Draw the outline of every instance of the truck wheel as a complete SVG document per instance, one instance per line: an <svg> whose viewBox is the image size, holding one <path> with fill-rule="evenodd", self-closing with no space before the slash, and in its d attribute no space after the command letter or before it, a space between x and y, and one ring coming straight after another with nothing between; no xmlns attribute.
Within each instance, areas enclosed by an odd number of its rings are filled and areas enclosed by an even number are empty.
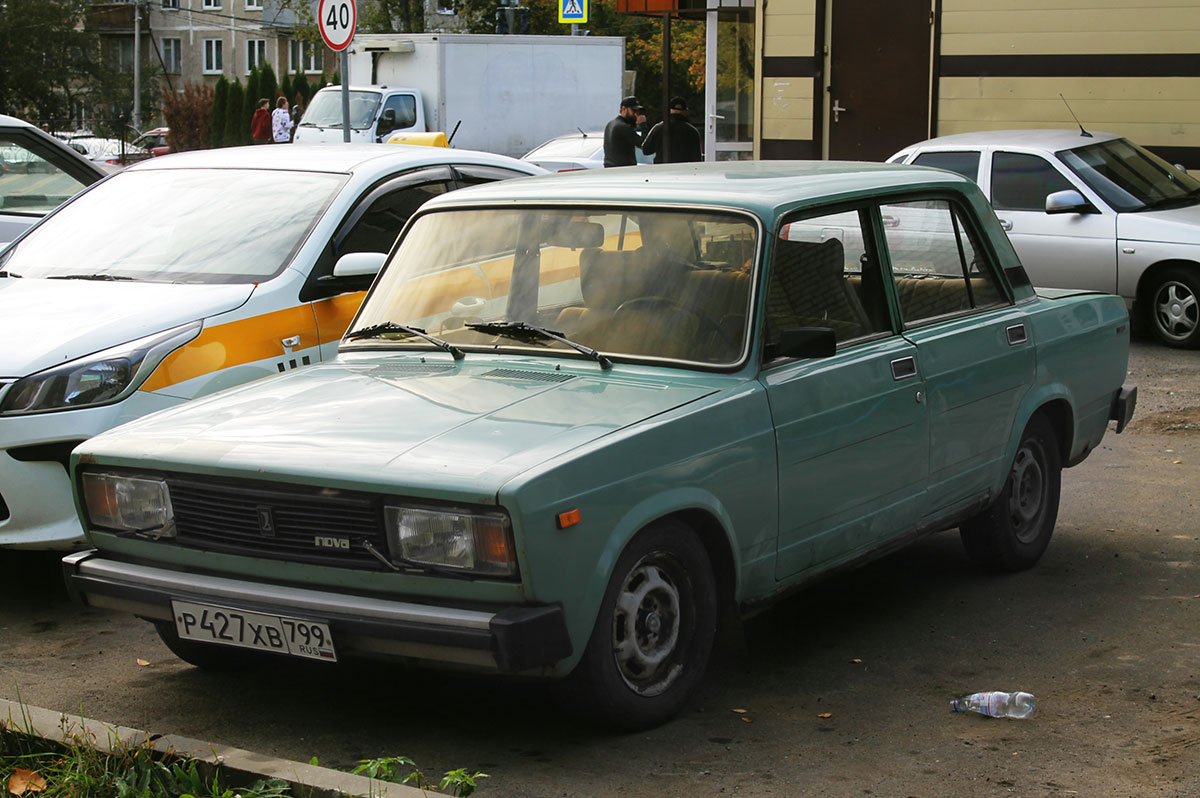
<svg viewBox="0 0 1200 798"><path fill-rule="evenodd" d="M631 731L660 725L678 713L699 684L710 658L716 627L716 587L708 555L693 531L682 523L668 520L653 524L633 539L617 561L583 657L565 683L565 696L575 708L606 726Z"/></svg>
<svg viewBox="0 0 1200 798"><path fill-rule="evenodd" d="M992 571L1014 572L1029 568L1039 560L1048 545L1056 522L1061 488L1061 459L1055 432L1045 416L1038 414L1032 418L1023 433L1007 479L1001 492L989 507L960 526L960 535L968 557L979 566Z"/></svg>
<svg viewBox="0 0 1200 798"><path fill-rule="evenodd" d="M208 644L185 639L179 637L172 622L155 622L154 626L159 637L169 650L181 660L200 669L221 672L234 672L247 671L263 666L273 658L278 660L279 656L227 646Z"/></svg>
<svg viewBox="0 0 1200 798"><path fill-rule="evenodd" d="M1197 302L1200 295L1200 279L1194 270L1181 267L1173 267L1162 272L1155 283L1149 296L1147 311L1154 333L1162 342L1171 347L1192 349L1200 347L1200 307Z"/></svg>

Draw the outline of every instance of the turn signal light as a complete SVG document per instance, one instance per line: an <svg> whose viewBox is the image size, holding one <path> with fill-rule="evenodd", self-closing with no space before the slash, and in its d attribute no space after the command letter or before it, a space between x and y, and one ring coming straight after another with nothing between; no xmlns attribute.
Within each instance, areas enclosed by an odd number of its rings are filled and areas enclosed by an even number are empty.
<svg viewBox="0 0 1200 798"><path fill-rule="evenodd" d="M581 511L577 508L558 514L557 519L557 525L559 529L565 529L581 522Z"/></svg>

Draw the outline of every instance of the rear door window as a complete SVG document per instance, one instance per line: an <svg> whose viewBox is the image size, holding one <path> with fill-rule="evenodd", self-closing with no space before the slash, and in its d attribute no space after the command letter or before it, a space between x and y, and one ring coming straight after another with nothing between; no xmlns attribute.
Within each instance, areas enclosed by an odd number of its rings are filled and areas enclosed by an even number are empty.
<svg viewBox="0 0 1200 798"><path fill-rule="evenodd" d="M979 173L980 153L976 151L956 151L954 152L927 152L919 154L912 162L913 165L923 166L943 169L955 172L977 182Z"/></svg>

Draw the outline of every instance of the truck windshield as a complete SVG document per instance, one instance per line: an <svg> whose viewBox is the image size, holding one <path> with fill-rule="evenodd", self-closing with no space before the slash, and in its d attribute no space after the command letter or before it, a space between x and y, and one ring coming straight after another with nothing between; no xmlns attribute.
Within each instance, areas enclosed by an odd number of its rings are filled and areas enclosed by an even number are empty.
<svg viewBox="0 0 1200 798"><path fill-rule="evenodd" d="M1137 145L1124 139L1116 139L1058 152L1059 158L1090 187L1098 193L1117 211L1135 211L1191 204L1200 202L1200 181Z"/></svg>
<svg viewBox="0 0 1200 798"><path fill-rule="evenodd" d="M559 209L447 210L417 218L367 300L355 325L357 329L390 323L417 327L462 349L515 349L576 358L579 351L552 338L508 332L520 323L539 327L610 357L681 362L703 366L731 366L744 358L758 231L750 217L704 210L689 211L576 207ZM343 340L342 349L428 347L420 338L406 335Z"/></svg>
<svg viewBox="0 0 1200 798"><path fill-rule="evenodd" d="M319 91L314 95L300 122L301 127L329 128L342 126L342 101L340 88L327 88ZM373 91L351 90L349 94L350 126L356 130L368 129L374 122L381 100L380 92Z"/></svg>
<svg viewBox="0 0 1200 798"><path fill-rule="evenodd" d="M89 274L92 278L197 283L246 283L263 281L280 272L288 263L345 179L337 174L273 170L229 169L169 169L119 173L60 209L6 253L3 269L26 278L50 278Z"/></svg>

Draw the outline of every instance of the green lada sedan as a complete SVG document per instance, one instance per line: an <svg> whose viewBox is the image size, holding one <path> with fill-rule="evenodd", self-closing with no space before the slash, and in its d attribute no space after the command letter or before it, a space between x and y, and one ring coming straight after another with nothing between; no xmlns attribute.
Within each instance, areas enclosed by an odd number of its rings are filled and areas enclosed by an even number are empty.
<svg viewBox="0 0 1200 798"><path fill-rule="evenodd" d="M1050 540L1058 509L1061 469L1083 461L1113 423L1119 433L1133 413L1137 389L1125 386L1130 322L1121 298L1088 291L1035 291L979 188L963 177L939 170L869 164L748 162L620 169L509 181L434 198L406 226L334 358L145 417L81 444L72 461L78 508L93 549L64 559L69 586L83 603L131 612L152 622L171 651L198 667L243 668L281 655L328 661L359 656L552 679L575 706L609 725L632 729L663 723L686 706L705 673L719 621L751 614L819 574L878 555L923 534L958 528L968 558L986 569L1017 570L1034 566Z"/></svg>

